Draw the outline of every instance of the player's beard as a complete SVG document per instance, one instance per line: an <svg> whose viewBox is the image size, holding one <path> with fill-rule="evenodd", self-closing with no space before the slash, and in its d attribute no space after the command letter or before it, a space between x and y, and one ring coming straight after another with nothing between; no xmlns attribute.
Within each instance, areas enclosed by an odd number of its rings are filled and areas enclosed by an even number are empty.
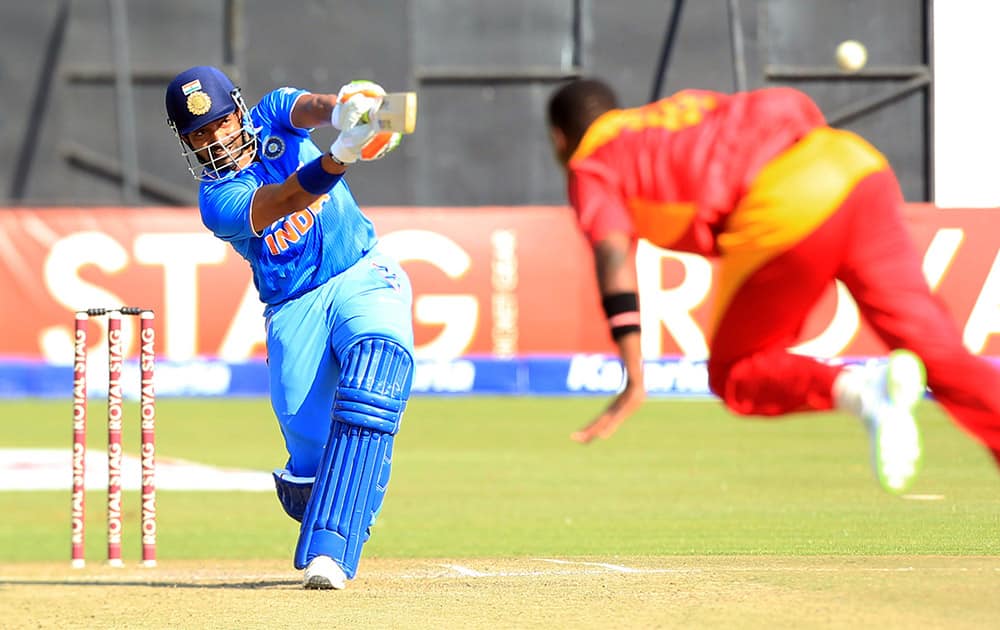
<svg viewBox="0 0 1000 630"><path fill-rule="evenodd" d="M217 173L241 168L239 164L243 155L253 146L247 130L241 128L239 132L232 134L228 141L223 142L219 147L206 148L196 152L197 159L204 166Z"/></svg>

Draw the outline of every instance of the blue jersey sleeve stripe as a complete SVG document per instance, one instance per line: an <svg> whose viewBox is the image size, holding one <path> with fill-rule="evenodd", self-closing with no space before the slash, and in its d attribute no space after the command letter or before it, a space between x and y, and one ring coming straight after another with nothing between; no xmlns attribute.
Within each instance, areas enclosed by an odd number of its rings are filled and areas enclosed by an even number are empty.
<svg viewBox="0 0 1000 630"><path fill-rule="evenodd" d="M276 127L300 137L308 137L308 130L298 128L291 123L291 111L296 101L308 91L290 87L284 87L272 91L265 95L253 109L250 115L258 117L265 127Z"/></svg>
<svg viewBox="0 0 1000 630"><path fill-rule="evenodd" d="M298 94L292 102L290 107L288 108L287 119L287 125L289 129L296 130L306 131L307 133L312 131L314 128L302 128L295 126L291 119L292 115L292 111L294 110L296 104L300 98L310 93L309 92L303 91Z"/></svg>
<svg viewBox="0 0 1000 630"><path fill-rule="evenodd" d="M247 215L247 227L249 231L253 236L257 237L261 237L263 233L263 229L259 232L255 231L253 227L253 201L259 188L256 188L251 195L249 207Z"/></svg>

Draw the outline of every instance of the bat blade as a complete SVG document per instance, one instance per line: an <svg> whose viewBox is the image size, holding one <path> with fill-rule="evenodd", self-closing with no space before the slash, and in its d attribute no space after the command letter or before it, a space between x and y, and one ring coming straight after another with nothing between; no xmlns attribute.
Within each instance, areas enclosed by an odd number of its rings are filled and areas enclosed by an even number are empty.
<svg viewBox="0 0 1000 630"><path fill-rule="evenodd" d="M407 134L413 133L415 129L417 116L417 92L396 92L386 94L380 107L375 115L382 130ZM361 120L367 122L367 116Z"/></svg>

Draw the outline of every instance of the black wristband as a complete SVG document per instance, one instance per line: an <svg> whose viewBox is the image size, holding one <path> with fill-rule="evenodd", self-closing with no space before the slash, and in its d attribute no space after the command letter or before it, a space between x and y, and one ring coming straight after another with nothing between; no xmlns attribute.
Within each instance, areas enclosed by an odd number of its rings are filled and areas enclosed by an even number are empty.
<svg viewBox="0 0 1000 630"><path fill-rule="evenodd" d="M607 295L602 298L602 305L608 321L612 338L616 341L625 335L635 332L640 332L640 317L637 293L632 292Z"/></svg>
<svg viewBox="0 0 1000 630"><path fill-rule="evenodd" d="M605 313L608 318L620 314L639 310L638 299L638 294L634 292L621 293L611 294L603 297L602 304Z"/></svg>

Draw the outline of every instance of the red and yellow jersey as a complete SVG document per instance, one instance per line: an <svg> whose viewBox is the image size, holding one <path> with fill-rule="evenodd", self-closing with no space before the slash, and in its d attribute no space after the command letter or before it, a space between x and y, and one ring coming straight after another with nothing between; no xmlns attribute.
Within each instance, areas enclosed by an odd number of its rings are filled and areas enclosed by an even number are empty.
<svg viewBox="0 0 1000 630"><path fill-rule="evenodd" d="M569 200L577 213L582 230L592 243L600 240L611 231L623 231L662 247L705 255L718 253L715 237L761 167L815 128L825 125L825 119L815 103L804 93L790 88L770 88L732 94L689 89L643 107L608 111L591 125L568 163Z"/></svg>

